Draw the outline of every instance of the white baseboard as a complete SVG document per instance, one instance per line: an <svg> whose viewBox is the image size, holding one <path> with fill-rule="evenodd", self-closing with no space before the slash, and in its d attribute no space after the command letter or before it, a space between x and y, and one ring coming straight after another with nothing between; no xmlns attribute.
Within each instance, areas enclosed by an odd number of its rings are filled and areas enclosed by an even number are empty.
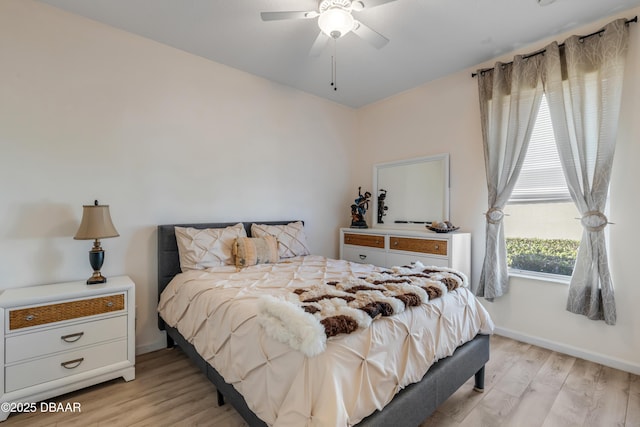
<svg viewBox="0 0 640 427"><path fill-rule="evenodd" d="M588 351L568 345L532 336L515 331L499 327L496 327L494 331L495 334L503 336L523 342L566 354L575 357L583 359L606 366L635 374L640 376L640 365L598 353Z"/></svg>

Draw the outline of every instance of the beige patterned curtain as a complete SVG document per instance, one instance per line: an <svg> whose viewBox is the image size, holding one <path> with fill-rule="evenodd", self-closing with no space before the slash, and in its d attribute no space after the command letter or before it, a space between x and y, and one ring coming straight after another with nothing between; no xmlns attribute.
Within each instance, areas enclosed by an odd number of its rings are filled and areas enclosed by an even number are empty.
<svg viewBox="0 0 640 427"><path fill-rule="evenodd" d="M563 50L554 42L546 48L545 92L548 102L559 154L572 198L582 216L583 233L569 290L567 310L595 320L603 320L612 326L617 321L613 285L609 270L605 234L604 230L608 222L604 212L607 201L611 170L616 142L625 60L628 43L628 26L623 18L608 24L598 36L583 37L574 36L565 41Z"/></svg>
<svg viewBox="0 0 640 427"><path fill-rule="evenodd" d="M510 196L519 175L535 121L543 92L540 74L544 56L538 55L527 59L517 55L511 64L497 63L492 70L479 71L478 78L481 119L488 192L488 210L486 214L486 251L481 276L474 293L491 301L508 292L508 276L502 211Z"/></svg>

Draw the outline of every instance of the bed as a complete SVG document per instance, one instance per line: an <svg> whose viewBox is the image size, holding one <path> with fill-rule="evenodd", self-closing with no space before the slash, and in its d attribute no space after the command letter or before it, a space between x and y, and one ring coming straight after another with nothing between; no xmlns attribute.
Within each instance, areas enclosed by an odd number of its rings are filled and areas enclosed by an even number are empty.
<svg viewBox="0 0 640 427"><path fill-rule="evenodd" d="M403 367L403 377L408 370L414 378L406 385L403 379L381 377L384 365L398 356L368 355L362 364L367 367L359 373L361 382L374 381L343 397L337 396L342 389L332 389L339 380L320 381L319 378L333 378L326 365L332 365L331 370L342 371L339 377L351 369L340 367L357 366L353 360L347 360L345 355L362 334L374 334L378 327L390 321L372 321L368 329L328 338L325 351L313 356L306 355L284 343L262 335L235 336L241 327L254 321L253 316L235 318L232 310L230 320L212 322L207 319L219 315L218 303L203 303L208 314L195 314L197 310L187 310L183 307L173 314L161 305L168 305L167 293L177 293L177 289L189 289L190 294L183 300L192 300L196 294L216 295L231 292L235 295L253 286L237 287L228 274L214 293L205 285L213 276L224 272L190 271L181 274L180 258L176 238L176 227L199 229L219 229L234 226L236 222L219 223L173 224L158 226L158 262L159 328L166 331L168 346L178 345L185 352L216 387L219 404L230 403L251 426L282 425L306 425L411 426L418 425L471 377L475 378L474 390L482 391L484 387L484 367L489 358L489 338L493 325L486 312L471 295L461 311L466 316L473 311L476 332L471 336L458 340L448 354L430 354L426 373ZM246 268L257 278L266 277L268 282L279 275L288 275L295 289L302 269L319 273L326 282L334 270L350 269L350 274L362 276L372 267L308 255L273 264L263 264ZM233 332L226 332L223 344L215 344L216 338L193 337L193 332L200 333L209 322L214 329L228 323ZM461 299L467 293L462 289L423 305L444 313L446 307ZM259 366L276 366L276 359L282 359L291 372L284 372L282 366L264 374L264 384L258 383L252 376ZM274 226L291 224L297 221L241 222L247 236L251 236L251 224L261 224ZM412 318L418 310L408 309L392 318ZM238 349L238 342L253 342L257 349ZM331 362L318 367L318 360L330 358ZM259 402L253 389L257 391L268 403ZM253 354L262 353L261 360L241 354ZM429 337L439 337L442 331L429 332ZM392 383L385 392L382 382ZM347 351L331 353L336 347ZM330 418L333 410L337 419ZM252 366L236 366L244 363Z"/></svg>

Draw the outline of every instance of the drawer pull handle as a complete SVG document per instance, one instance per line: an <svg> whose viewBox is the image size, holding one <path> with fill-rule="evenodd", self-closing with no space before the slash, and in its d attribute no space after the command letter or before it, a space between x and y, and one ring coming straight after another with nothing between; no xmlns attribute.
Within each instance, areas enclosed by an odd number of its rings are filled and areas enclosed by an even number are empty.
<svg viewBox="0 0 640 427"><path fill-rule="evenodd" d="M108 306L106 307L112 307L114 305L113 301L108 301L106 305Z"/></svg>
<svg viewBox="0 0 640 427"><path fill-rule="evenodd" d="M359 257L361 260L365 260L367 256L368 255L360 254Z"/></svg>
<svg viewBox="0 0 640 427"><path fill-rule="evenodd" d="M62 364L60 365L66 369L73 369L78 367L83 362L84 358L80 358L65 362L60 363Z"/></svg>
<svg viewBox="0 0 640 427"><path fill-rule="evenodd" d="M72 343L77 341L83 336L84 332L77 332L79 333L68 334L70 335L61 336L61 339L66 342L68 343Z"/></svg>
<svg viewBox="0 0 640 427"><path fill-rule="evenodd" d="M25 317L26 322L27 321L33 321L35 319L35 315L31 314L30 314Z"/></svg>
<svg viewBox="0 0 640 427"><path fill-rule="evenodd" d="M394 246L397 246L398 245L398 241L394 241Z"/></svg>
<svg viewBox="0 0 640 427"><path fill-rule="evenodd" d="M439 245L436 244L434 247L435 247L435 250L439 250Z"/></svg>

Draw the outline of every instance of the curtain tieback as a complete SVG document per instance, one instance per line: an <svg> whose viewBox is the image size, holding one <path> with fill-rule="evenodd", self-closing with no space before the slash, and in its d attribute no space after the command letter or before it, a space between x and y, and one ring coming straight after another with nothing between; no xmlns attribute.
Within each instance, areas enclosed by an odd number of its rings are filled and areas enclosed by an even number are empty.
<svg viewBox="0 0 640 427"><path fill-rule="evenodd" d="M581 221L582 224L585 229L591 232L597 232L603 230L609 223L607 218L602 212L596 211L588 211L582 216Z"/></svg>
<svg viewBox="0 0 640 427"><path fill-rule="evenodd" d="M491 207L485 214L487 221L488 222L492 224L497 224L501 222L504 216L504 214L501 208L495 207Z"/></svg>

